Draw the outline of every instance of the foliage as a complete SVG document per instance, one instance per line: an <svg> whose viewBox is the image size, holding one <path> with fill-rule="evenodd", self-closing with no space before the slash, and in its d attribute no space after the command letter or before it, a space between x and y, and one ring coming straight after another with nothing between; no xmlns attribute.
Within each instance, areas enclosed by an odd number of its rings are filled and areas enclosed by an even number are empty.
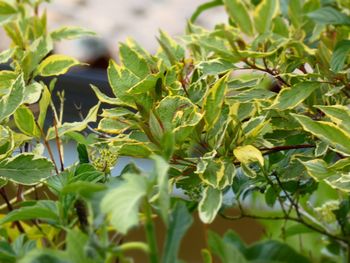
<svg viewBox="0 0 350 263"><path fill-rule="evenodd" d="M213 262L215 256L223 262L346 262L350 256L349 191L350 145L349 22L350 7L347 1L292 0L288 1L262 0L214 0L199 6L188 24L186 34L178 42L161 30L158 38L159 48L157 54L150 54L131 39L119 46L120 63L111 60L107 72L114 97L108 97L95 86L91 87L100 102L79 122L63 122L64 94L59 92L60 105L53 104L56 77L83 63L64 55L52 54L55 41L93 35L89 30L73 27L63 27L48 33L46 13L40 7L42 0L0 0L0 22L11 41L10 48L0 53L0 63L10 65L0 73L0 193L4 201L2 211L8 210L0 217L0 262L133 262L127 253L131 250L140 250L148 256L150 262L182 262L178 258L181 240L193 222L192 212L198 213L203 224L210 224L219 216L228 220L255 219L265 226L268 238L249 246L230 230L223 237L208 231L208 248L202 251L204 262ZM197 25L195 20L208 9L222 5L226 8L229 23L216 25L214 29L208 30ZM117 176L111 176L120 156L153 159L153 170L145 173L131 163ZM64 141L76 141L79 160L68 168L64 164ZM145 228L146 241L122 242L124 236L137 226ZM160 218L165 227L165 243L163 247L158 246L154 218ZM101 103L110 104L99 113ZM182 192L180 196L174 196L174 190ZM230 216L228 207L237 212ZM96 123L97 129L91 128L90 123ZM93 133L87 136L87 128Z"/></svg>

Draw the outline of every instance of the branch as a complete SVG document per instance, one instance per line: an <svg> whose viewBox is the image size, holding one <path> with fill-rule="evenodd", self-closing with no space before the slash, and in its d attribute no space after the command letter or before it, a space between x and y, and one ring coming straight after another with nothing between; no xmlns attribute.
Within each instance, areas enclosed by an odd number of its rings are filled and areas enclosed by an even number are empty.
<svg viewBox="0 0 350 263"><path fill-rule="evenodd" d="M5 189L6 188L1 188L0 190L0 194L5 202L8 209L8 211L13 211L13 207L7 196ZM14 223L16 226L19 232L23 234L24 232L25 234L25 231L23 227L19 221L14 221Z"/></svg>
<svg viewBox="0 0 350 263"><path fill-rule="evenodd" d="M302 144L300 145L294 145L278 146L270 148L261 148L258 150L263 151L267 151L263 154L267 154L281 151L297 149L301 149L314 148L315 146L316 145L306 144Z"/></svg>
<svg viewBox="0 0 350 263"><path fill-rule="evenodd" d="M278 75L278 74L279 73L274 70L269 69L267 66L267 63L265 66L265 68L260 67L255 64L250 62L246 59L243 59L243 63L244 62L252 69L260 71L265 72L276 78L279 82L288 87L292 86L286 82L283 78ZM267 62L263 63L265 64Z"/></svg>
<svg viewBox="0 0 350 263"><path fill-rule="evenodd" d="M247 214L242 211L241 211L240 215L236 216L228 216L221 212L219 213L222 218L233 221L238 220L245 218L248 218L260 220L288 220L296 222L301 224L305 226L314 231L333 239L344 243L349 244L349 240L345 238L335 235L326 231L322 229L320 229L299 218L287 215L281 216L262 216L250 214Z"/></svg>

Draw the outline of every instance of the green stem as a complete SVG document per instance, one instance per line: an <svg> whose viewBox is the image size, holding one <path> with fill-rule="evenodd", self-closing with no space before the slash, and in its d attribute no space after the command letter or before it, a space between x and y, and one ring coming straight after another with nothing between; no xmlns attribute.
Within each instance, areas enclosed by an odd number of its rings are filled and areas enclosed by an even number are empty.
<svg viewBox="0 0 350 263"><path fill-rule="evenodd" d="M142 242L127 242L129 243L125 243L119 246L118 245L118 250L119 249L124 252L132 250L137 250L142 251L147 254L150 252L149 249L148 245Z"/></svg>
<svg viewBox="0 0 350 263"><path fill-rule="evenodd" d="M149 247L149 259L150 263L158 263L158 252L156 238L155 233L155 229L152 218L152 210L150 204L146 201L145 200L144 211L146 217L145 228L145 229L147 240Z"/></svg>

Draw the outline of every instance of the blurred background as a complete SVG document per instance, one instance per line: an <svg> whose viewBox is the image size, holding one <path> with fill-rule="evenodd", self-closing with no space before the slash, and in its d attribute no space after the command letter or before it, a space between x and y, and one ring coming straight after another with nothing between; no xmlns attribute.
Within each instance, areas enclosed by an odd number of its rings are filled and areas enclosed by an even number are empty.
<svg viewBox="0 0 350 263"><path fill-rule="evenodd" d="M171 36L181 36L185 30L186 22L190 17L198 5L204 3L204 0L98 0L52 0L52 3L46 5L48 13L48 25L51 30L55 29L64 25L79 26L97 32L98 38L85 39L72 41L64 41L57 44L55 48L55 53L62 53L73 56L83 61L102 66L101 62L91 63L96 60L107 57L117 58L117 42L124 41L127 37L131 37L141 44L144 48L151 52L155 52L158 46L156 38L159 29L166 30ZM198 23L208 28L212 27L215 23L226 20L226 16L222 8L217 8L214 10L207 12L205 16L199 18ZM8 42L3 32L0 32L0 50L4 49L8 46Z"/></svg>

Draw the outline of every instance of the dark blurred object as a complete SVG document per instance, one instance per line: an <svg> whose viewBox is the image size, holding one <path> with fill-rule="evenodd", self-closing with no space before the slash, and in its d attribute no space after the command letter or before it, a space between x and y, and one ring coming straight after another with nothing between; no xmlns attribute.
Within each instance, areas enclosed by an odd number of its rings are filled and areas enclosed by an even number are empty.
<svg viewBox="0 0 350 263"><path fill-rule="evenodd" d="M59 76L53 94L53 99L56 106L59 107L60 102L58 96L56 96L57 92L65 90L64 117L64 121L76 121L80 119L79 112L74 105L81 107L81 112L85 117L89 110L89 109L97 104L98 100L94 93L90 87L90 83L96 86L104 93L109 96L114 97L114 96L109 85L106 70L97 68L86 67L73 70L64 75ZM48 85L53 78L41 78L37 81L42 81ZM7 70L11 68L7 65L0 65L0 70Z"/></svg>
<svg viewBox="0 0 350 263"><path fill-rule="evenodd" d="M93 68L99 68L106 69L108 66L109 61L111 57L111 55L106 45L101 39L97 38L86 38L81 40L81 45L84 52L86 54L87 60L86 62Z"/></svg>

